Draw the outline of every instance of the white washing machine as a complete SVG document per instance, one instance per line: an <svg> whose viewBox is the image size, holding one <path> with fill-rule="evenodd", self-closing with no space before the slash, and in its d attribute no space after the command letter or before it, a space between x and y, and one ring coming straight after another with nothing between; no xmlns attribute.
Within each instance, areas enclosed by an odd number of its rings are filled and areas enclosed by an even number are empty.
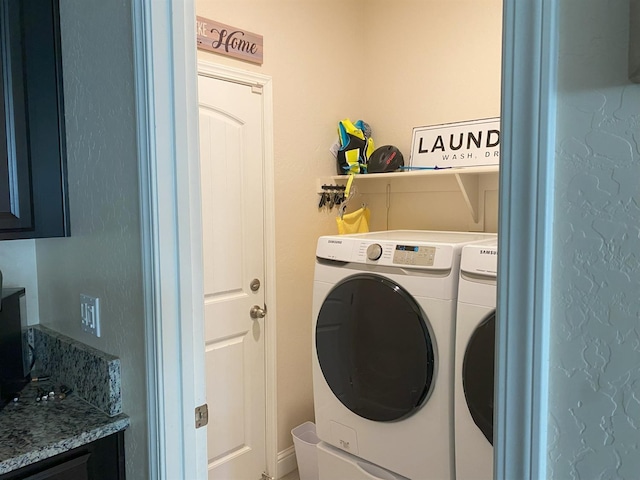
<svg viewBox="0 0 640 480"><path fill-rule="evenodd" d="M462 252L457 312L455 356L455 446L456 480L493 480L493 427L494 381L495 327L497 281L497 239L488 243L465 246Z"/></svg>
<svg viewBox="0 0 640 480"><path fill-rule="evenodd" d="M493 234L399 230L350 235L321 237L318 241L313 294L313 357L312 362L316 426L318 437L323 441L371 463L412 480L433 479L454 479L453 434L453 369L454 325L461 250L465 244L486 240ZM325 474L324 480L337 480Z"/></svg>

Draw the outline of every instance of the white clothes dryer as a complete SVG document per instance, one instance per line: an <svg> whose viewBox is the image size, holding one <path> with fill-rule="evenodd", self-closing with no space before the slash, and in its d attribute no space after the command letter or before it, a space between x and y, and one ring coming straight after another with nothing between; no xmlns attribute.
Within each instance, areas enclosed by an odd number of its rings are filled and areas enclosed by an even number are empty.
<svg viewBox="0 0 640 480"><path fill-rule="evenodd" d="M454 326L461 250L464 245L489 239L493 234L400 230L350 235L320 237L317 247L313 297L313 355L312 362L315 414L317 435L323 441L385 469L413 480L454 479L453 434L453 368ZM336 480L330 476L320 480Z"/></svg>
<svg viewBox="0 0 640 480"><path fill-rule="evenodd" d="M462 251L456 325L455 364L455 457L457 480L493 480L493 425L495 330L497 279L497 239L488 243L465 246Z"/></svg>

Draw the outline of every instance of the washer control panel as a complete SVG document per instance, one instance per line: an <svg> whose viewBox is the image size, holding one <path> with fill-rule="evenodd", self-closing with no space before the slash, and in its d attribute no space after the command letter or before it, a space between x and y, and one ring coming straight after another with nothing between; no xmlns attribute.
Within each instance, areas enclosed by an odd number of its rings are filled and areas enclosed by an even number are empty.
<svg viewBox="0 0 640 480"><path fill-rule="evenodd" d="M404 239L397 241L382 239L363 239L357 236L342 235L344 236L324 236L319 238L316 254L318 259L332 260L347 263L357 263L382 266L430 270L450 270L459 259L462 246L443 242L412 241L412 239Z"/></svg>
<svg viewBox="0 0 640 480"><path fill-rule="evenodd" d="M432 246L420 246L400 245L396 245L393 255L393 263L401 265L432 266L434 265L434 260L436 252L436 248Z"/></svg>

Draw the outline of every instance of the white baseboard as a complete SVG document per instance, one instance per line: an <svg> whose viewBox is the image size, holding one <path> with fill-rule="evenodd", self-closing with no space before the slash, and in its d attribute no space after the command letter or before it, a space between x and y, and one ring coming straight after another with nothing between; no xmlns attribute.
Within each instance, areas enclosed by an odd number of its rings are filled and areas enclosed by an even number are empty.
<svg viewBox="0 0 640 480"><path fill-rule="evenodd" d="M288 448L278 453L277 468L276 479L280 479L282 478L297 468L297 464L296 460L295 449L293 445Z"/></svg>

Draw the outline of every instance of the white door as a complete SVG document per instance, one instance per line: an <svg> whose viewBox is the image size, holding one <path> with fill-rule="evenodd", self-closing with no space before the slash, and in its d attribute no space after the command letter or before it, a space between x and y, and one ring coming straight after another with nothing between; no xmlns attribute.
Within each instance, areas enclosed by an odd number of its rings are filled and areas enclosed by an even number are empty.
<svg viewBox="0 0 640 480"><path fill-rule="evenodd" d="M209 410L208 443L208 478L219 480L256 480L266 469L265 430L265 318L252 318L250 311L255 306L265 308L263 153L262 97L251 86L198 75L200 152L202 187L206 387Z"/></svg>

